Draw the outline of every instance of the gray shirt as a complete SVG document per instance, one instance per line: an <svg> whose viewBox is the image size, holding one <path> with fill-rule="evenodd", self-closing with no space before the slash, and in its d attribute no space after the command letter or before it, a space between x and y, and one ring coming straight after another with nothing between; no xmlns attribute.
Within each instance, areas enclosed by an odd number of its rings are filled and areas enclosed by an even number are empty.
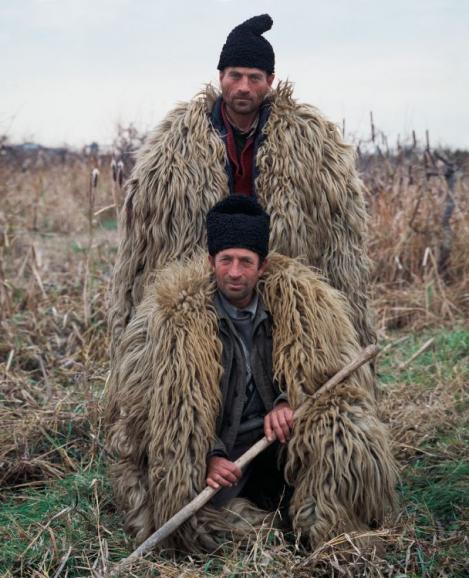
<svg viewBox="0 0 469 578"><path fill-rule="evenodd" d="M223 402L216 424L216 438L208 455L223 455L229 458L234 447L244 442L245 436L253 437L249 443L255 442L254 436L262 437L263 429L263 418L283 396L278 385L273 379L272 370L272 320L263 306L261 297L256 295L256 299L241 311L226 300L221 293L217 291L214 302L220 322L220 338L223 344L222 363L224 370L220 384L223 398ZM252 386L250 393L248 385Z"/></svg>
<svg viewBox="0 0 469 578"><path fill-rule="evenodd" d="M242 309L238 308L229 302L219 290L218 295L223 308L232 321L242 346L246 362L247 382L251 375L251 367L250 360L252 348L252 338L254 326L254 320L258 304L258 296L256 292L249 305Z"/></svg>
<svg viewBox="0 0 469 578"><path fill-rule="evenodd" d="M262 417L264 413L264 405L257 389L253 375L251 359L253 342L254 323L258 307L259 298L256 292L250 303L245 307L241 309L230 303L222 293L218 290L218 296L221 306L232 322L235 332L235 336L240 344L243 354L246 369L245 380L245 399L242 412L241 421L241 430L253 428L254 423L258 428L262 423Z"/></svg>

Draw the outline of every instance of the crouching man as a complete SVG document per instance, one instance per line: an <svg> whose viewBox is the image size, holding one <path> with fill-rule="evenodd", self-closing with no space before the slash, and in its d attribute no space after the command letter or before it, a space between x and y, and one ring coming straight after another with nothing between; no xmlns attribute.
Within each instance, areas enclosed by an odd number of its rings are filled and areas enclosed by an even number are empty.
<svg viewBox="0 0 469 578"><path fill-rule="evenodd" d="M269 217L254 199L234 194L212 207L207 217L209 263L205 254L186 263L174 263L158 273L122 337L112 370L105 417L108 450L116 457L110 469L116 499L125 519L126 528L140 543L208 485L221 489L214 499L181 527L165 545L188 551L211 550L228 539L247 539L279 506L285 522L312 548L341 532L363 531L382 523L386 509L393 503L395 474L386 432L376 415L372 373L363 366L338 386L313 401L312 396L324 382L355 357L360 349L346 300L299 260L268 253ZM242 473L233 462L264 434L277 441ZM293 411L302 407L293 424Z"/></svg>
<svg viewBox="0 0 469 578"><path fill-rule="evenodd" d="M293 412L278 383L274 380L272 370L272 320L257 289L258 282L266 270L269 241L269 217L262 208L248 197L236 195L218 204L207 216L207 232L210 265L216 285L214 304L219 321L219 336L223 350L222 364L223 372L220 385L222 400L222 406L217 418L216 437L208 458L207 484L216 489L223 488L211 502L219 507L238 495L249 498L260 507L275 511L281 496L285 504L289 493L278 465L277 453L279 448L277 443L261 455L242 473L233 462L265 434L270 441L276 439L283 444L289 439L293 423Z"/></svg>

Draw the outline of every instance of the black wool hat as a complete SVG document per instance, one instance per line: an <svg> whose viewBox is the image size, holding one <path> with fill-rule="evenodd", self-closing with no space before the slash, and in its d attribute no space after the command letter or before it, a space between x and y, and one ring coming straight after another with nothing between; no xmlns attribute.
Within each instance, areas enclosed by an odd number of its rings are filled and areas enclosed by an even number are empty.
<svg viewBox="0 0 469 578"><path fill-rule="evenodd" d="M267 256L269 248L269 235L270 217L264 210L258 202L245 195L230 195L210 209L207 215L207 227L208 249L210 255L214 256L222 250L233 248L244 248L258 253L263 260Z"/></svg>
<svg viewBox="0 0 469 578"><path fill-rule="evenodd" d="M257 68L263 70L270 74L274 73L275 63L275 57L273 49L270 43L261 35L272 28L273 22L272 18L267 14L252 17L236 27L230 32L222 49L218 65L218 70L222 70L229 66L238 67Z"/></svg>

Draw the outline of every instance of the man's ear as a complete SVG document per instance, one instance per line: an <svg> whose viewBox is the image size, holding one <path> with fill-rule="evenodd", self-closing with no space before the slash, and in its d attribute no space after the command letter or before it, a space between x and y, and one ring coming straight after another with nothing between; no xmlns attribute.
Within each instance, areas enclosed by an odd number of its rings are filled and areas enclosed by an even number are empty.
<svg viewBox="0 0 469 578"><path fill-rule="evenodd" d="M259 275L262 275L265 271L269 263L269 261L267 257L266 257L262 263L260 264L259 269Z"/></svg>
<svg viewBox="0 0 469 578"><path fill-rule="evenodd" d="M275 74L273 73L268 75L267 76L267 82L270 88L271 86L272 88L272 84L275 78Z"/></svg>
<svg viewBox="0 0 469 578"><path fill-rule="evenodd" d="M216 271L215 270L215 258L213 256L209 255L208 254L208 259L212 272Z"/></svg>

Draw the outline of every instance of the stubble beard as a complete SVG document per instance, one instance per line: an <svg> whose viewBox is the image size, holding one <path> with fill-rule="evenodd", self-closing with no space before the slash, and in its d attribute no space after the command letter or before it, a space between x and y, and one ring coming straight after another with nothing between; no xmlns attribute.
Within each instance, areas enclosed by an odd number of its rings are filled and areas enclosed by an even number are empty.
<svg viewBox="0 0 469 578"><path fill-rule="evenodd" d="M257 111L259 107L257 104L250 99L234 99L228 104L228 108L232 110L235 113L241 115L249 115Z"/></svg>
<svg viewBox="0 0 469 578"><path fill-rule="evenodd" d="M222 90L222 95L226 106L228 110L237 115L244 115L248 116L251 115L259 110L261 102L259 102L255 95L249 93L245 95L241 94L230 95L228 90L224 94Z"/></svg>
<svg viewBox="0 0 469 578"><path fill-rule="evenodd" d="M239 290L230 289L226 286L230 283L228 283L223 286L219 288L227 300L232 304L236 306L240 303L243 304L252 300L254 290L248 286L241 286Z"/></svg>

